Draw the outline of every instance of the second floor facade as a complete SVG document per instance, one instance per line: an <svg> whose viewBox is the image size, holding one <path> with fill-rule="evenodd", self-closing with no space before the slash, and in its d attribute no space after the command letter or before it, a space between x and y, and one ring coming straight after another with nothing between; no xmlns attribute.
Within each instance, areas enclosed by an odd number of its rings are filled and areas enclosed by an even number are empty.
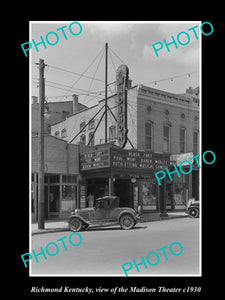
<svg viewBox="0 0 225 300"><path fill-rule="evenodd" d="M200 107L199 96L194 94L174 94L142 85L137 85L128 89L127 94L127 112L128 140L125 149L131 149L132 147L139 150L148 150L158 153L166 153L173 154L191 152L198 154L200 150ZM91 146L105 143L105 120L103 115L105 99L99 101L97 105L87 108L68 117L64 121L51 125L51 135L61 138L70 143L77 144L83 144ZM107 141L118 145L117 140L117 123L115 119L117 115L118 101L116 94L108 98L108 105L110 109L108 111Z"/></svg>

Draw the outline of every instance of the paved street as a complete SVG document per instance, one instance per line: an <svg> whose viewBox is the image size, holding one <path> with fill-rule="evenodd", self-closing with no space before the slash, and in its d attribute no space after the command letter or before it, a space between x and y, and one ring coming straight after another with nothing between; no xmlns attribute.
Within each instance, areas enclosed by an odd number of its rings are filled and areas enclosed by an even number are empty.
<svg viewBox="0 0 225 300"><path fill-rule="evenodd" d="M121 230L119 226L100 228L93 228L86 231L81 231L82 241L81 245L76 247L70 244L68 238L72 232L68 231L36 235L32 236L32 249L37 253L41 253L40 246L44 249L47 244L51 242L57 243L59 250L58 254L54 256L47 255L46 261L42 255L38 256L39 262L38 264L33 257L31 265L31 275L67 275L88 276L93 275L97 276L106 275L125 276L124 272L121 265L134 260L140 264L142 255L146 259L146 255L150 252L157 252L160 258L159 264L152 266L147 264L147 270L143 264L139 266L140 272L138 273L134 265L132 270L128 271L128 276L134 276L138 275L142 276L169 275L199 275L199 225L200 219L181 218L183 219L174 219L155 222L150 222L138 224L134 229L126 231ZM182 243L183 249L183 253L178 256L172 255L169 248L165 249L168 259L167 261L162 251L157 251L157 249L170 245L175 242ZM66 236L68 237L64 241L68 250L65 250L62 242L56 242L56 240ZM57 250L53 244L48 249L52 254ZM79 238L76 235L71 238L74 243L79 243ZM176 254L180 252L178 245L174 245L173 250ZM154 263L154 255L151 255L150 260Z"/></svg>

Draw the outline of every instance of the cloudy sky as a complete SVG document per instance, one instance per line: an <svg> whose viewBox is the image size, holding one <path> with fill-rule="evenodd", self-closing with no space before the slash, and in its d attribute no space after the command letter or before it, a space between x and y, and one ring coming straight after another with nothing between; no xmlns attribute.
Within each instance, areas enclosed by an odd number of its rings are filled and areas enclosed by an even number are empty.
<svg viewBox="0 0 225 300"><path fill-rule="evenodd" d="M48 66L45 67L45 74L46 86L45 91L48 101L69 100L65 97L75 93L79 95L80 102L90 106L95 105L99 99L104 98L104 76L105 58L104 51L105 43L108 43L109 50L108 55L108 83L115 82L115 71L121 63L125 63L129 68L129 76L132 80L134 84L144 84L156 88L174 93L183 93L190 86L195 87L199 85L200 52L201 35L199 32L199 27L195 30L200 40L197 40L193 32L187 30L190 28L201 23L197 21L173 23L173 22L160 23L142 22L86 22L80 21L82 28L81 34L76 36L71 34L68 29L69 24L74 21L64 22L32 22L30 25L30 40L34 39L37 43L41 41L40 36L44 38L48 32L53 31L58 33L59 39L58 43L53 46L46 43L47 47L46 50L42 45L38 46L39 52L36 51L34 47L30 52L31 74L31 95L38 96L37 80L39 75L36 63L42 58ZM174 45L170 46L170 52L168 52L165 46L162 50L158 52L159 57L156 56L152 46L153 43L161 42L165 39L168 43L172 41L171 36L176 39L178 33L183 32L189 32L190 40L189 44L183 46L177 43L178 47L177 50ZM67 25L65 30L68 40L64 38L62 32L57 31L57 28ZM180 41L184 43L187 41L185 34L180 36ZM52 43L56 40L53 34L48 37ZM185 74L190 73L190 76L186 75L171 80L170 78ZM81 77L73 73L86 75ZM76 31L75 24L72 30ZM111 85L111 91L113 91L113 85ZM93 77L98 80L92 80Z"/></svg>

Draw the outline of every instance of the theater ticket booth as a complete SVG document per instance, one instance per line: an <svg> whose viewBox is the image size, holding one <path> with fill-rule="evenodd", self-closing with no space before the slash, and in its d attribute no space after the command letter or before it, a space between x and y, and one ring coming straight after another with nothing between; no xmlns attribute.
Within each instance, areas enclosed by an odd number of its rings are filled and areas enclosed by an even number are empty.
<svg viewBox="0 0 225 300"><path fill-rule="evenodd" d="M154 173L169 166L170 162L169 157L164 154L153 153L148 151L126 150L111 144L105 144L94 147L96 150L84 152L80 154L80 172L82 176L82 180L80 183L80 208L88 207L87 198L91 193L95 199L107 195L119 196L119 207L130 207L137 209L138 205L142 206L143 211L165 211L165 191L166 185L159 186L154 175Z"/></svg>

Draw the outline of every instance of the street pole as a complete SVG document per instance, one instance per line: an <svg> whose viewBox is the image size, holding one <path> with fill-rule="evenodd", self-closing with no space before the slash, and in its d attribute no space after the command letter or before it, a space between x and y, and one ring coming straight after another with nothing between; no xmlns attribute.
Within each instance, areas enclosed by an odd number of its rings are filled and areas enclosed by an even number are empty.
<svg viewBox="0 0 225 300"><path fill-rule="evenodd" d="M107 73L108 65L107 67L108 63L108 43L106 43L105 46L105 143L107 143L107 107L108 109L107 100Z"/></svg>
<svg viewBox="0 0 225 300"><path fill-rule="evenodd" d="M44 106L45 92L44 73L44 69L45 65L43 59L40 59L39 62L39 121L38 142L38 194L38 229L44 229L45 226L44 221Z"/></svg>

